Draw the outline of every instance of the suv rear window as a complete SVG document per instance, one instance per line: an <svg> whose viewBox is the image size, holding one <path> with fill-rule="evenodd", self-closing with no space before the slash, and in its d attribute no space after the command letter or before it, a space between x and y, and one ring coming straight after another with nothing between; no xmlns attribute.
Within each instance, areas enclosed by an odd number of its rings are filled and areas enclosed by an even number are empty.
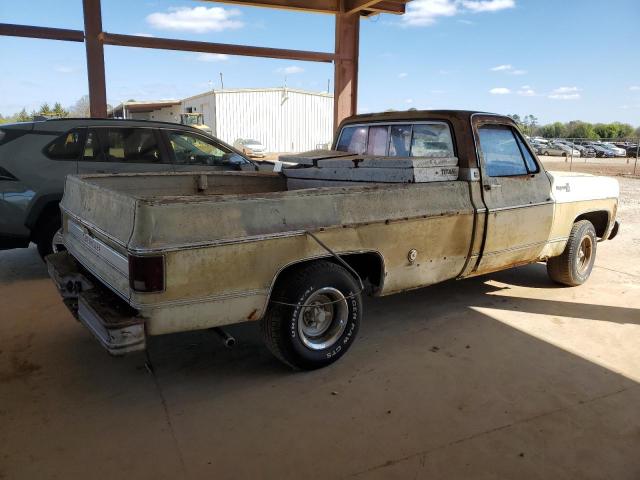
<svg viewBox="0 0 640 480"><path fill-rule="evenodd" d="M379 124L347 126L342 129L336 146L336 150L357 154L365 154L379 156L404 157L441 157L454 156L454 151L452 137L449 126L445 123L439 122L421 122L412 124Z"/></svg>
<svg viewBox="0 0 640 480"><path fill-rule="evenodd" d="M44 148L44 153L48 158L56 160L77 160L79 157L82 151L84 140L84 129L79 128L68 131L56 139Z"/></svg>

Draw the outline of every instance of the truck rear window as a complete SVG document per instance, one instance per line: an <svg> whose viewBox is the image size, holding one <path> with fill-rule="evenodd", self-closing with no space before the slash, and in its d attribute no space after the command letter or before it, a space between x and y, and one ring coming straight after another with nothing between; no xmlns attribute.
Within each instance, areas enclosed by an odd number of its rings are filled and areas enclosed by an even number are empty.
<svg viewBox="0 0 640 480"><path fill-rule="evenodd" d="M393 124L349 125L342 129L336 146L336 150L357 154L364 154L376 156L409 157L445 157L454 156L453 143L449 125L439 122L419 122L421 123Z"/></svg>

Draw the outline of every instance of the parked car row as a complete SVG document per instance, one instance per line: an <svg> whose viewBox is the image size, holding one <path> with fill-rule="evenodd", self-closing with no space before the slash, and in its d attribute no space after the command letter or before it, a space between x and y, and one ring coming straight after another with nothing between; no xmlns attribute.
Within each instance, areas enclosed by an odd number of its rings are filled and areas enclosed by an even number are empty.
<svg viewBox="0 0 640 480"><path fill-rule="evenodd" d="M547 139L535 137L528 140L538 155L570 157L606 158L623 157L635 157L638 153L638 144L631 142L609 142L590 140L577 140L573 141L562 139Z"/></svg>

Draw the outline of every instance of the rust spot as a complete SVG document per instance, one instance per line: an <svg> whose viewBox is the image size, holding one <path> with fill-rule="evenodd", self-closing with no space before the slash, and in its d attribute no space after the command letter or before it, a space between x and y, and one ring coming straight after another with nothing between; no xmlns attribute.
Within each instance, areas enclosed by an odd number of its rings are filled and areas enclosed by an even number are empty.
<svg viewBox="0 0 640 480"><path fill-rule="evenodd" d="M256 317L257 309L255 309L248 315L247 320L256 320Z"/></svg>

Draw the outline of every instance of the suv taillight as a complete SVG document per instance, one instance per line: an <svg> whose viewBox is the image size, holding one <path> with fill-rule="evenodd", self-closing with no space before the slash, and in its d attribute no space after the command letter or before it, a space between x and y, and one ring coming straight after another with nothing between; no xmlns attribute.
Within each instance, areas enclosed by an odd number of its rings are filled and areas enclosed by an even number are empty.
<svg viewBox="0 0 640 480"><path fill-rule="evenodd" d="M129 281L131 289L138 292L160 292L164 290L164 256L129 256Z"/></svg>

